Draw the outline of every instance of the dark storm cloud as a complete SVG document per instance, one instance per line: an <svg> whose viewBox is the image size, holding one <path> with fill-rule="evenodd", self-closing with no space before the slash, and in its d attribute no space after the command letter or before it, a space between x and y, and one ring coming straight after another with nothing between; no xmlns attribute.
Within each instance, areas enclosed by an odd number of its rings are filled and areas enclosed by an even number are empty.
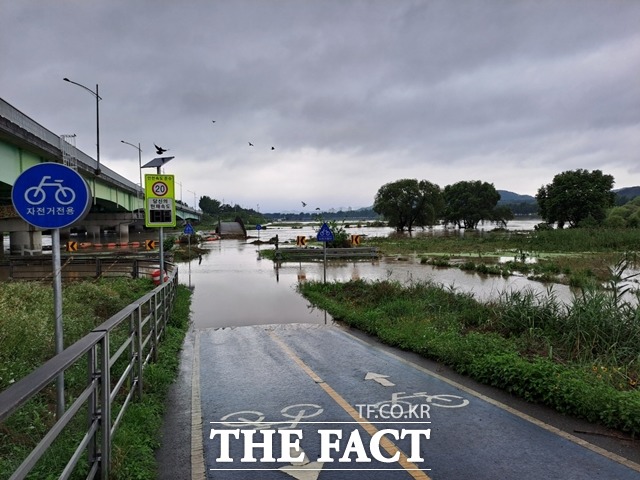
<svg viewBox="0 0 640 480"><path fill-rule="evenodd" d="M404 177L425 178L443 186L462 179L479 179L495 183L496 187L531 194L563 169L600 168L616 177L617 186L640 183L637 169L640 115L640 34L640 3L633 0L565 1L295 1L291 0L217 1L0 1L0 55L6 67L0 73L1 97L57 133L78 133L78 146L91 155L95 149L92 98L60 80L65 76L91 87L101 84L101 148L104 161L136 180L135 154L119 141L141 142L146 155L153 155L152 142L169 146L176 157L170 169L198 194L276 209L296 208L301 194L324 207L370 205L380 185Z"/></svg>

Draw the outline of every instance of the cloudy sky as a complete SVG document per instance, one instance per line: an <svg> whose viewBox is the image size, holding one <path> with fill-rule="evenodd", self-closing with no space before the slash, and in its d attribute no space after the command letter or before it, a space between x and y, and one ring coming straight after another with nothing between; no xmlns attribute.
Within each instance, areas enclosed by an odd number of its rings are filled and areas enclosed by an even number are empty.
<svg viewBox="0 0 640 480"><path fill-rule="evenodd" d="M386 183L405 178L426 179L443 187L461 180L483 180L501 189L532 195L558 173L579 168L599 169L614 176L617 188L640 184L640 0L219 0L0 0L0 97L57 134L76 134L76 147L95 157L95 102L90 93L62 80L64 76L93 89L99 83L101 163L138 183L138 151L120 141L142 145L143 163L155 157L154 142L175 157L164 171L175 174L183 200L190 204L202 195L266 212L305 210L341 208L372 206L376 191Z"/></svg>

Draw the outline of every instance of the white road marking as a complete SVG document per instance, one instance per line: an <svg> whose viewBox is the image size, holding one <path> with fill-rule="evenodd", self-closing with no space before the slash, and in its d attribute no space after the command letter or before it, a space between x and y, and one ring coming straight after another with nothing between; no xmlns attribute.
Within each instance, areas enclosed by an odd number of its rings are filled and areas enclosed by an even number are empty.
<svg viewBox="0 0 640 480"><path fill-rule="evenodd" d="M395 384L388 380L386 379L390 376L371 372L368 372L365 377L365 380L371 380L375 381L383 386L389 387L390 386L395 386Z"/></svg>

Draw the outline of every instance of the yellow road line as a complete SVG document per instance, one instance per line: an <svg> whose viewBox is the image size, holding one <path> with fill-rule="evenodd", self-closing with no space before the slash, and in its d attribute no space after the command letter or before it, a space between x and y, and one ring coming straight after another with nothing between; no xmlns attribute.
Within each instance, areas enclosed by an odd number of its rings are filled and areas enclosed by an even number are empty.
<svg viewBox="0 0 640 480"><path fill-rule="evenodd" d="M379 431L373 424L367 421L338 393L329 385L325 382L307 365L296 354L283 340L272 331L268 332L272 338L289 357L308 375L344 410L369 434L372 436ZM398 453L399 457L398 463L416 480L431 480L430 477L420 470L418 466L408 460L408 458L397 446L386 437L381 438L380 445L392 456Z"/></svg>

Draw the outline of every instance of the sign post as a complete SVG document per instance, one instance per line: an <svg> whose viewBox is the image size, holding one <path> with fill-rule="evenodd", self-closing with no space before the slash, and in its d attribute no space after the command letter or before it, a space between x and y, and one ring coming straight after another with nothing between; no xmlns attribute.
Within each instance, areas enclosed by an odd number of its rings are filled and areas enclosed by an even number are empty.
<svg viewBox="0 0 640 480"><path fill-rule="evenodd" d="M325 221L321 227L317 235L317 240L323 243L323 253L324 275L323 280L326 284L326 270L327 258L326 243L334 241L334 237L333 233Z"/></svg>
<svg viewBox="0 0 640 480"><path fill-rule="evenodd" d="M163 175L161 172L161 167L175 157L157 157L140 168L154 167L158 170L156 175L145 174L145 226L150 227L159 227L159 256L160 284L164 283L164 247L163 226L175 227L176 222L175 192L173 175Z"/></svg>
<svg viewBox="0 0 640 480"><path fill-rule="evenodd" d="M188 240L188 255L189 261L188 265L189 271L189 288L191 288L191 263L190 246L190 242L191 234L192 236L195 232L192 225L190 223L186 223L183 232L187 236Z"/></svg>
<svg viewBox="0 0 640 480"><path fill-rule="evenodd" d="M74 170L64 165L56 163L40 163L29 168L20 174L14 184L12 191L12 203L19 216L29 224L42 229L52 229L52 258L55 328L55 353L59 354L64 350L62 308L62 288L60 242L60 228L65 228L84 218L91 206L91 192L84 178ZM57 378L57 418L61 417L65 410L64 395L64 373L60 373Z"/></svg>

